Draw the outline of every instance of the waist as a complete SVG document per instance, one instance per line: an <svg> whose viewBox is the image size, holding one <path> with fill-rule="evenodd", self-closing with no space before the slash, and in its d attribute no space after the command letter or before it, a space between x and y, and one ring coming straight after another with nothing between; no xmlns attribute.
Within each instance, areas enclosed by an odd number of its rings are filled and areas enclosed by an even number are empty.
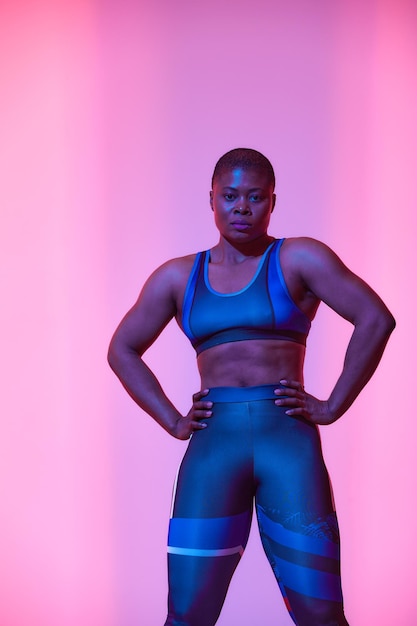
<svg viewBox="0 0 417 626"><path fill-rule="evenodd" d="M276 400L277 396L275 395L274 390L279 388L283 388L284 386L278 383L277 384L273 384L245 387L235 387L225 386L213 387L209 389L209 393L204 397L204 401L208 400L214 403L229 402L245 402L261 400Z"/></svg>
<svg viewBox="0 0 417 626"><path fill-rule="evenodd" d="M305 348L295 342L263 340L254 340L225 344L214 347L200 354L197 360L201 381L201 388L234 387L243 388L255 386L274 385L281 379L303 381L303 367L305 352Z"/></svg>

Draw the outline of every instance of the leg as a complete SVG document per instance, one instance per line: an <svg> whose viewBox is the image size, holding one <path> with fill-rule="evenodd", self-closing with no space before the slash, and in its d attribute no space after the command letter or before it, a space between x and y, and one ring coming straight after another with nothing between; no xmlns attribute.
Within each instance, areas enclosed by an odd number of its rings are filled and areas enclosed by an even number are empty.
<svg viewBox="0 0 417 626"><path fill-rule="evenodd" d="M304 420L284 415L286 410L274 406L272 401L269 407L265 406L258 422L259 428L256 433L255 470L259 483L256 497L258 521L263 545L282 592L292 619L299 626L348 626L344 615L340 576L339 535L330 484L322 456L320 440L317 428Z"/></svg>
<svg viewBox="0 0 417 626"><path fill-rule="evenodd" d="M295 531L296 525L291 525L293 529L289 530L280 523L270 518L259 505L257 511L263 546L279 584L293 621L299 626L348 626L344 616L340 577L339 545L337 541L322 538L321 531L325 533L330 529L332 533L337 527L336 515L330 515L327 520L321 520L307 524L300 524Z"/></svg>
<svg viewBox="0 0 417 626"><path fill-rule="evenodd" d="M249 511L239 515L219 518L201 519L173 518L170 525L168 553L169 577L169 609L167 625L210 626L215 624L219 616L231 578L246 545L251 517Z"/></svg>
<svg viewBox="0 0 417 626"><path fill-rule="evenodd" d="M250 528L254 489L246 430L242 422L245 418L239 405L217 404L207 429L194 433L180 468L175 494L172 518L170 522L168 556L169 589L167 626L213 626L218 619L231 578L246 545Z"/></svg>

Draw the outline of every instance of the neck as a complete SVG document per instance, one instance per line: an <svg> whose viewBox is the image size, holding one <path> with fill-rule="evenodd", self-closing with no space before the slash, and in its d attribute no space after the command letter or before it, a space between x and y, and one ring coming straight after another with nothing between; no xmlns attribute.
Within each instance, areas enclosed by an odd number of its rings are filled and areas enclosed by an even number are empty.
<svg viewBox="0 0 417 626"><path fill-rule="evenodd" d="M241 262L250 257L257 257L262 255L270 244L274 241L274 238L266 233L254 240L243 242L230 241L221 236L217 245L212 248L211 255L213 262L218 262L222 259L229 259L235 262Z"/></svg>

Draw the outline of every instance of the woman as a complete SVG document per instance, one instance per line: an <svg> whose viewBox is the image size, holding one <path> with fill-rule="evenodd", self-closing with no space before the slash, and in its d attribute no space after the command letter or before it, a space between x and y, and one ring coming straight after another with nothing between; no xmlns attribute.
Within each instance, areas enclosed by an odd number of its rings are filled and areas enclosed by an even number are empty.
<svg viewBox="0 0 417 626"><path fill-rule="evenodd" d="M253 149L234 149L223 156L216 165L209 199L220 238L212 250L168 261L150 276L137 301L116 330L109 349L109 363L133 399L176 439L191 439L177 478L169 536L169 606L166 626L212 626L218 619L231 577L247 543L254 501L262 542L293 621L300 626L346 626L340 581L339 534L327 471L323 461L317 425L334 423L347 410L376 369L395 321L379 297L359 278L350 272L333 252L322 243L308 238L276 239L267 232L275 201L275 176L269 160ZM354 325L341 375L327 401L318 399L303 389L303 368L306 340L310 326L321 300ZM196 349L202 391L195 394L192 409L184 417L167 398L157 380L141 358L173 316Z"/></svg>

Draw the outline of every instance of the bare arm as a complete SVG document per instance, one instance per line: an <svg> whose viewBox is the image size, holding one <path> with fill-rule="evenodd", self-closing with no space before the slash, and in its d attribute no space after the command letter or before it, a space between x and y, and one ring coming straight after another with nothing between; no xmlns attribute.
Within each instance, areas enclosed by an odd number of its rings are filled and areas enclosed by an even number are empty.
<svg viewBox="0 0 417 626"><path fill-rule="evenodd" d="M290 398L286 403L283 399L280 404L291 406L287 413L294 415L303 415L316 423L327 424L336 421L351 405L373 374L381 358L390 335L395 326L394 318L377 294L362 280L351 272L328 247L314 240L303 239L294 251L294 259L301 277L309 291L354 325L354 330L347 348L342 372L335 385L327 401L320 401L305 392L298 381L285 381L290 388Z"/></svg>
<svg viewBox="0 0 417 626"><path fill-rule="evenodd" d="M134 401L160 424L170 434L180 439L188 439L193 430L206 427L199 419L210 416L207 403L200 402L205 392L195 393L193 406L187 416L182 416L165 394L157 378L142 359L143 354L156 339L167 324L176 314L176 287L178 280L178 274L174 262L170 262L157 270L147 281L136 303L125 316L116 330L109 346L108 359L110 366Z"/></svg>

